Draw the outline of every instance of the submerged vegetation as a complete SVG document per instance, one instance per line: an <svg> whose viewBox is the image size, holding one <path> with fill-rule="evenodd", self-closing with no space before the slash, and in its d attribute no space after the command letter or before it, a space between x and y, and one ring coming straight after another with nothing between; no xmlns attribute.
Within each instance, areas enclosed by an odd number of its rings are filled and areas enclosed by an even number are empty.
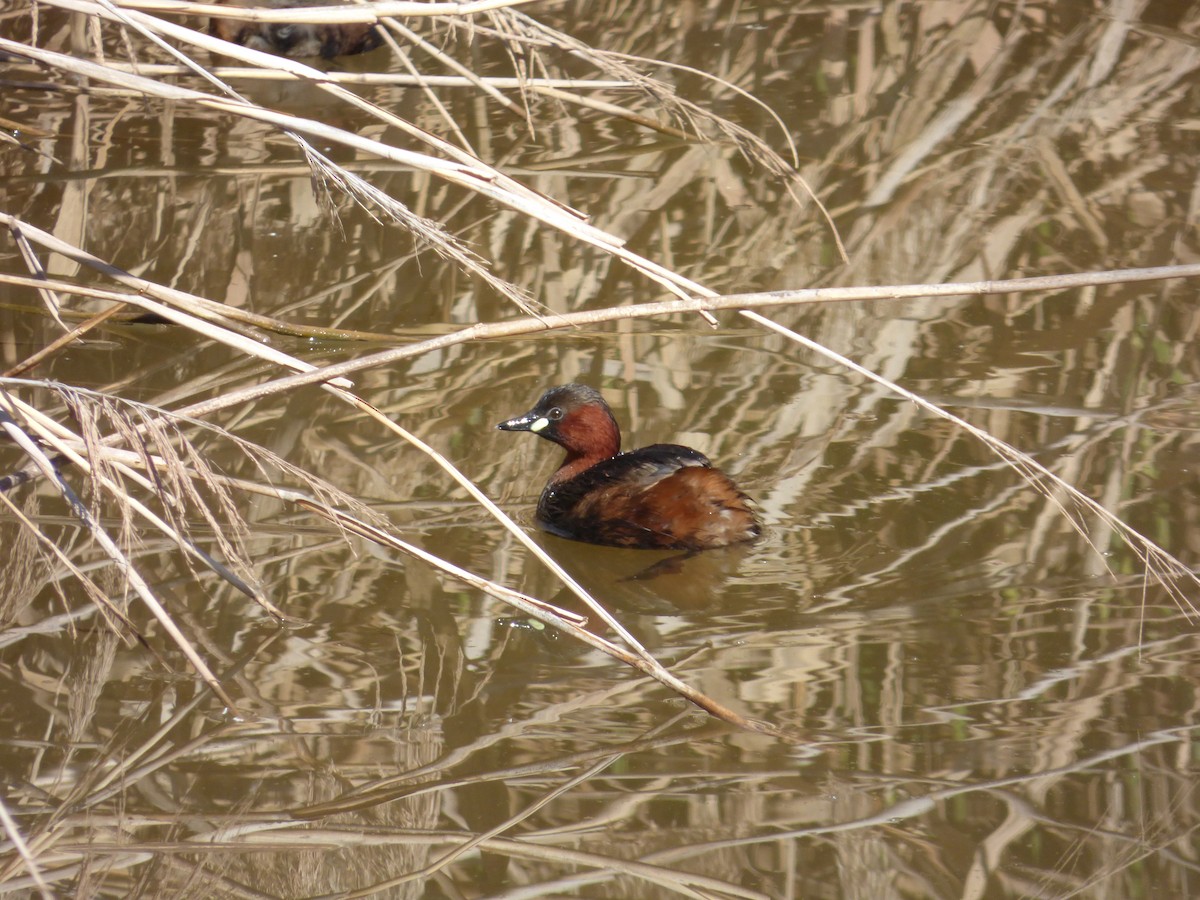
<svg viewBox="0 0 1200 900"><path fill-rule="evenodd" d="M878 729L907 727L909 696L842 730L815 697L902 665L904 637L833 687L815 661L842 654L795 622L905 597L988 597L996 638L1030 647L1062 629L1060 606L1088 606L1077 627L1118 615L1111 646L1077 672L1163 652L1155 677L1195 676L1194 657L1172 671L1178 636L1193 634L1197 504L1146 488L1194 448L1194 384L1196 219L1200 196L1193 143L1200 11L1079 2L822 4L395 0L296 10L225 7L230 22L375 25L383 46L359 57L295 60L228 43L209 32L211 6L178 0L43 0L5 12L4 207L0 479L3 646L84 639L92 650L26 705L55 708L36 758L7 747L14 788L1 797L0 888L102 895L402 892L420 883L560 894L611 881L613 894L795 895L797 874L848 896L1055 895L1188 882L1197 809L1181 759L1194 752L1191 728L1159 722L1136 742L1039 759L1017 776L998 764L961 786L950 768L866 761ZM478 407L578 375L651 385L656 400L739 464L769 523L767 548L692 561L675 589L621 557L578 558L505 514L528 501L530 458L480 448ZM627 689L655 709L645 684L591 676L584 691L542 694L519 735L472 706L534 679L510 665L590 650L619 661L786 756L747 777L736 801L761 802L829 747L856 742L865 762L832 772L820 822L788 808L672 829L668 846L574 847L571 824L613 816L628 796L648 834L670 819L609 772L616 763L719 734L675 710L615 717ZM1014 791L1044 801L1049 782L1134 753L1154 771L1142 814L1099 836L1045 809L977 839L993 871L913 869L931 835L891 838L881 826ZM989 671L989 642L962 632L963 652L983 668L919 707L951 743L972 727L969 702L1017 703L1055 691L1057 674ZM744 599L784 595L775 630L707 619L683 645L647 625L674 589L694 611L724 589ZM587 747L538 757L537 725L583 715ZM489 633L486 676L464 649L479 635L453 621L480 603ZM441 796L469 806L508 786L522 811L459 815ZM995 861L1033 829L1056 849L1006 869ZM1011 386L1023 369L1061 404L1025 409ZM1099 720L1064 702L1046 735L1081 734ZM949 403L920 389L924 360L948 360ZM344 685L333 706L295 688L296 671ZM595 801L543 821L540 807L589 788ZM753 685L775 667L788 673L757 696L729 691L727 680ZM254 787L220 794L201 762ZM906 771L929 779L905 802L892 779ZM687 671L707 642L729 665ZM741 857L741 844L773 847L769 864ZM663 776L662 798L691 777L682 768ZM208 785L201 811L188 795L187 777ZM1054 347L1037 343L1048 319L1064 334ZM714 845L732 868L696 866ZM904 499L908 517L870 512ZM371 611L369 632L341 603ZM374 602L394 589L406 613ZM483 763L460 775L456 753ZM124 709L128 726L96 724ZM634 390L623 399L648 427ZM879 771L864 789L853 769ZM603 742L608 715L621 744Z"/></svg>

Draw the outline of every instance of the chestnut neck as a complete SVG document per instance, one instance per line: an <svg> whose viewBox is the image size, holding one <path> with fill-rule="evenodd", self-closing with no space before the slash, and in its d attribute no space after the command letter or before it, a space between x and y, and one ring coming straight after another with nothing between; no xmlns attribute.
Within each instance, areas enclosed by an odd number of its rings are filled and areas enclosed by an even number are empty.
<svg viewBox="0 0 1200 900"><path fill-rule="evenodd" d="M607 406L588 404L570 410L558 424L554 440L567 451L566 455L560 467L549 480L551 484L561 483L574 477L594 465L619 453L621 440L618 426Z"/></svg>

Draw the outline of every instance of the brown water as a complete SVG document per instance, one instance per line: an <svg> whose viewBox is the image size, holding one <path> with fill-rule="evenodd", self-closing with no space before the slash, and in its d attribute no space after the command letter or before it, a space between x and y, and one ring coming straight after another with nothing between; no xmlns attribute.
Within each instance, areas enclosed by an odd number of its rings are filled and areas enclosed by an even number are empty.
<svg viewBox="0 0 1200 900"><path fill-rule="evenodd" d="M541 440L493 430L551 384L580 379L603 388L631 446L674 440L707 452L758 501L768 532L752 547L703 554L656 578L633 578L662 556L536 537L684 680L742 714L784 728L783 738L718 724L656 683L414 559L350 538L292 505L236 493L254 574L295 625L282 629L219 578L191 574L173 545L149 533L127 537L138 568L239 704L235 717L207 692L142 605L128 607L148 646L118 641L77 583L0 509L0 800L51 890L81 896L311 897L361 890L392 897L1188 897L1200 895L1198 630L1120 536L1085 510L1085 534L974 438L882 388L729 312L713 330L691 315L452 346L354 376L357 392L445 455L524 526L559 453ZM597 46L670 60L721 75L771 104L796 140L802 172L832 213L853 262L841 266L822 218L730 147L696 146L587 109L531 98L535 130L467 89L437 89L473 146L524 182L583 211L638 252L719 291L996 278L1196 262L1200 179L1196 151L1200 10L1194 4L1066 2L529 4L523 11ZM335 225L294 146L270 128L197 109L90 91L14 61L0 71L0 116L26 146L0 145L2 209L143 277L292 322L384 333L397 345L521 314L510 301L341 200ZM1023 449L1191 567L1200 554L1200 362L1195 282L1173 281L1047 293L773 309L771 316ZM403 539L495 581L574 608L562 585L426 457L315 388L210 417L385 514ZM661 288L572 239L426 177L334 147L330 155L469 242L504 277L556 312L662 299ZM278 373L174 326L106 326L28 373L174 409ZM119 601L123 584L42 484L7 495ZM32 291L0 285L0 364L13 366L60 333ZM653 69L695 103L720 112L787 156L784 134L757 106L690 73ZM369 121L308 87L238 83L259 103L356 130ZM203 456L228 474L297 485L216 435L195 431ZM371 100L440 134L446 126L419 90L364 87ZM381 345L272 336L273 345L316 362L360 356ZM484 72L510 75L512 62L487 36L446 46ZM31 867L0 843L0 891L32 891ZM194 536L215 555L229 522L188 513ZM39 46L70 46L61 14L44 11ZM352 71L402 71L384 51L338 62ZM53 390L9 387L72 425ZM27 40L28 11L9 9L0 35ZM113 285L52 258L50 274ZM23 463L17 447L0 443L0 474ZM27 271L6 237L0 272ZM592 75L584 64L545 50L547 64Z"/></svg>

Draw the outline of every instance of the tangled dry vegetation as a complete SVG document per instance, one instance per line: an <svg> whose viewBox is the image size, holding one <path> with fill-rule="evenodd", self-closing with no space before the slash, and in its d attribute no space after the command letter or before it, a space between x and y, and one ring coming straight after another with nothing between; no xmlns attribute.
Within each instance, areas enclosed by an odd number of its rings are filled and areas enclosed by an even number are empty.
<svg viewBox="0 0 1200 900"><path fill-rule="evenodd" d="M788 327L796 320L754 311L837 300L1001 294L1200 275L1197 265L1079 274L1068 258L1057 259L1063 277L983 283L1029 263L1019 239L1032 224L1069 217L1085 226L1077 239L1105 245L1101 206L1120 204L1152 224L1158 217L1138 181L1178 147L1127 155L1127 177L1081 190L1056 149L1069 134L1083 153L1111 160L1131 144L1133 123L1108 131L1071 117L1072 104L1105 109L1113 121L1132 123L1131 109L1168 111L1183 101L1196 54L1120 53L1120 34L1102 44L1088 66L1065 66L1066 47L1026 40L1036 15L1001 34L987 17L961 17L948 29L929 22L924 79L883 119L867 115L875 99L896 88L895 48L907 40L891 5L854 54L854 72L831 62L827 76L859 85L839 115L864 122L827 147L815 132L810 146L775 153L789 129L739 86L749 59L732 52L720 77L641 57L665 38L649 30L613 33L613 46L593 46L539 21L534 0L427 3L395 0L305 11L224 10L245 21L380 22L396 72L331 70L224 43L203 28L214 7L180 0L43 0L9 13L0 49L27 79L45 78L50 90L157 109L163 135L182 111L210 116L223 133L253 132L297 147L335 234L348 199L412 236L412 253L396 254L367 237L380 258L371 272L264 315L240 306L204 272L123 271L97 245L117 252L135 209L153 209L154 167L146 168L145 196L104 207L101 194L65 196L111 235L85 242L82 215L46 231L26 211L0 210L15 252L0 280L41 298L63 335L0 377L0 424L22 461L0 484L0 503L17 527L9 558L8 618L45 588L73 578L119 634L136 641L128 598L142 602L227 707L238 702L140 571L138 558L175 550L189 577L219 581L286 619L258 582L246 508L257 497L308 510L340 529L421 560L638 668L717 715L758 728L674 676L442 454L365 400L350 377L465 342L567 329L623 319L685 315L696 329L717 309L736 309L759 327L844 365L855 365ZM256 416L255 404L317 384L358 415L434 460L450 486L479 505L588 604L587 620L453 564L405 539L404 529L357 496L237 435L237 415ZM625 208L618 196L590 220L551 193L554 175L489 161L434 88L466 87L526 130L545 127L534 106L603 118L602 128L690 148L658 181L651 196ZM151 400L28 379L40 360L136 309L259 364L256 369L220 370ZM370 299L394 289L400 266L430 251L426 282L464 276L489 291L456 331L318 364L278 348L265 335L370 345L397 337L347 326ZM874 373L855 369L985 441L1086 533L1109 528L1127 540L1146 567L1188 610L1196 581L1192 571L1025 454ZM666 240L671 196L695 177L695 158L717 159L708 243L726 246L727 261L688 258ZM329 104L312 117L263 101L263 83L308 83ZM199 249L221 240L222 224L215 205L198 195L194 221L170 223ZM48 525L21 503L25 483L58 493L75 526ZM228 441L257 466L259 479L231 478L207 463L204 445ZM844 249L879 283L903 277L919 284L839 290L834 262ZM895 227L905 197L939 197L943 218L927 218L920 229ZM789 288L824 278L823 289L757 294L734 260L751 262ZM712 111L723 104L757 112L772 142ZM523 270L487 257L505 241L536 249ZM479 51L509 62L511 73L501 77L474 73L469 59ZM694 7L651 3L636 22L677 21ZM818 198L837 216L851 207L865 211L852 231L838 239ZM57 164L29 145L5 176ZM1038 94L1029 117L1015 121L1001 113L1014 94ZM405 173L417 187L406 196L360 174ZM690 100L653 72L702 84L706 102ZM421 125L403 114L409 90L421 91L428 106ZM80 134L66 164L89 168L88 134ZM608 8L581 12L579 34L613 18ZM612 302L616 285L628 283L640 305ZM1105 76L1118 63L1131 70L1117 93ZM759 52L782 53L787 28L773 34ZM1150 226L1141 237L1147 249L1173 239ZM962 249L986 221L989 239L968 254ZM951 139L987 152L934 152ZM25 136L56 125L20 119ZM616 139L604 148L614 163L625 153ZM769 98L780 86L767 79L755 92ZM85 785L98 798L108 784ZM120 112L101 118L115 129ZM568 252L582 264L562 266Z"/></svg>

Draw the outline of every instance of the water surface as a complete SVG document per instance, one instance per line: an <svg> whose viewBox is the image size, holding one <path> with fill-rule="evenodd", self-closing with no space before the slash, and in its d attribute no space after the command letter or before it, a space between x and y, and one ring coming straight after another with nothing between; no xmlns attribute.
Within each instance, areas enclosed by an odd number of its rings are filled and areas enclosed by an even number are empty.
<svg viewBox="0 0 1200 900"><path fill-rule="evenodd" d="M3 802L52 890L80 896L546 896L989 897L1188 897L1197 894L1197 628L1131 546L1094 513L1035 490L972 436L855 374L730 312L713 329L689 315L450 346L354 376L356 392L453 461L688 683L781 736L720 724L656 683L413 558L349 537L291 504L235 493L247 533L187 508L193 536L220 557L218 535L240 538L269 599L295 621L283 629L223 580L190 570L171 542L136 530L123 538L142 573L237 701L236 715L212 697L142 605L128 604L145 644L120 642L73 579L8 509L0 513L0 705ZM1179 4L1084 3L530 4L523 11L590 44L710 71L769 102L796 144L799 169L830 212L851 259L841 264L829 225L760 160L542 97L528 98L533 127L465 88L435 91L474 148L523 182L584 212L636 251L718 291L999 278L1188 263L1197 260L1197 11ZM16 62L7 68L3 114L26 146L0 149L5 210L133 273L287 322L391 335L378 343L263 335L274 346L319 363L523 315L511 301L340 198L333 218L295 146L270 127L195 108L84 91ZM1198 558L1200 382L1194 283L1172 281L1056 292L775 308L769 315L1021 448L1190 567ZM581 545L533 532L532 507L559 451L492 425L529 407L544 387L573 379L602 388L631 446L666 441L697 446L755 497L768 528L756 545L693 557L655 577L638 577L662 556ZM576 610L579 602L429 458L316 388L219 412L209 420L319 476L387 518L403 539L489 579ZM463 239L548 310L564 312L663 299L662 288L573 239L428 177L331 145L329 155ZM278 373L174 326L125 323L102 328L28 374L173 409ZM7 495L121 603L125 589L47 486ZM717 111L789 158L785 134L756 104L691 72L647 66L692 102ZM61 333L31 290L0 288L0 362L10 368ZM243 83L256 103L356 130L379 127L310 86ZM221 473L297 486L297 479L213 433L181 425ZM387 85L359 89L376 103L440 135L446 128L426 93ZM488 35L446 44L485 73L511 75L513 61ZM73 425L87 402L29 386L14 393ZM4 890L31 890L29 867L0 845ZM68 22L47 10L38 45L68 49ZM386 50L336 64L354 71L403 71ZM0 23L5 36L28 40L31 19L18 9ZM579 60L545 49L546 65L593 76ZM113 286L57 257L48 272ZM12 241L0 245L4 273L25 273ZM656 116L640 93L599 94ZM17 447L0 443L0 472L23 464ZM120 534L117 511L100 503L105 525Z"/></svg>

